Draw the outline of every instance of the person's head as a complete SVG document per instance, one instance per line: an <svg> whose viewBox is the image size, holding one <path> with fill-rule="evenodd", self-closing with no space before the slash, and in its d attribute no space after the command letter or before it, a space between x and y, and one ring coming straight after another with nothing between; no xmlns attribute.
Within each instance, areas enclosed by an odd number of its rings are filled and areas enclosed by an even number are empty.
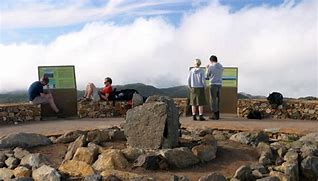
<svg viewBox="0 0 318 181"><path fill-rule="evenodd" d="M105 86L113 84L112 83L112 79L110 77L106 77L104 80L104 82Z"/></svg>
<svg viewBox="0 0 318 181"><path fill-rule="evenodd" d="M43 84L44 86L48 84L49 82L49 78L47 76L43 76L41 79L42 86Z"/></svg>
<svg viewBox="0 0 318 181"><path fill-rule="evenodd" d="M217 57L214 55L213 54L210 58L211 63L212 62L216 62L214 63L218 62Z"/></svg>
<svg viewBox="0 0 318 181"><path fill-rule="evenodd" d="M194 60L194 66L196 67L200 67L201 63L201 60L197 58L197 59Z"/></svg>

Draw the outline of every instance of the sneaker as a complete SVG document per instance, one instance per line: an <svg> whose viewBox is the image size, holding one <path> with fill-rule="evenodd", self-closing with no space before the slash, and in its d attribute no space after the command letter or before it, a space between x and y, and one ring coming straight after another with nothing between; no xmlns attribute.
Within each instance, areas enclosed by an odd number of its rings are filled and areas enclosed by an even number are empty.
<svg viewBox="0 0 318 181"><path fill-rule="evenodd" d="M199 118L200 121L205 121L206 119L202 116L204 115L200 115Z"/></svg>
<svg viewBox="0 0 318 181"><path fill-rule="evenodd" d="M197 121L196 115L193 115L193 121Z"/></svg>
<svg viewBox="0 0 318 181"><path fill-rule="evenodd" d="M59 110L60 111L56 113L58 119L59 118L65 118L65 117L64 113L63 115L64 111L61 107Z"/></svg>

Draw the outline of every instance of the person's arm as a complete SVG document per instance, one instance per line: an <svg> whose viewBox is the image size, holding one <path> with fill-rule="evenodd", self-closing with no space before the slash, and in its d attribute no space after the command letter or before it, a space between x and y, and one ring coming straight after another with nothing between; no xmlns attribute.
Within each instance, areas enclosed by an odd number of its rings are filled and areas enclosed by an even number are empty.
<svg viewBox="0 0 318 181"><path fill-rule="evenodd" d="M206 78L204 79L209 80L210 79L211 73L211 69L208 65L207 68L208 70L207 71Z"/></svg>
<svg viewBox="0 0 318 181"><path fill-rule="evenodd" d="M190 70L188 77L188 88L191 88L191 72Z"/></svg>

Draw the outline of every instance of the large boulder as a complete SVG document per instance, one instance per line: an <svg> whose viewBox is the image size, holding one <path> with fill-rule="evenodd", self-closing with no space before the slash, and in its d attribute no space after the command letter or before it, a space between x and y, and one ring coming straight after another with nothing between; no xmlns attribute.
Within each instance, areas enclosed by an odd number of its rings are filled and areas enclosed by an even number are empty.
<svg viewBox="0 0 318 181"><path fill-rule="evenodd" d="M195 156L189 148L185 147L180 147L182 148L167 149L159 151L161 152L161 153L166 159L170 167L175 168L184 168L189 167L193 165L198 164L200 160Z"/></svg>
<svg viewBox="0 0 318 181"><path fill-rule="evenodd" d="M172 148L178 146L179 128L180 125L179 120L179 112L172 99L168 97L164 96L152 96L147 99L145 104L136 107L127 111L126 120L124 127L124 131L127 138L127 144L133 147L151 149L168 148Z"/></svg>
<svg viewBox="0 0 318 181"><path fill-rule="evenodd" d="M57 171L57 170L53 168L46 165L43 165L37 169L33 170L32 175L33 179L36 181L44 181L42 180L49 181L59 181L61 180L61 176Z"/></svg>
<svg viewBox="0 0 318 181"><path fill-rule="evenodd" d="M51 144L51 143L50 139L45 136L39 134L31 133L13 133L15 134L11 134L0 139L0 149L3 148L11 148L15 147L28 148L38 146L42 146Z"/></svg>

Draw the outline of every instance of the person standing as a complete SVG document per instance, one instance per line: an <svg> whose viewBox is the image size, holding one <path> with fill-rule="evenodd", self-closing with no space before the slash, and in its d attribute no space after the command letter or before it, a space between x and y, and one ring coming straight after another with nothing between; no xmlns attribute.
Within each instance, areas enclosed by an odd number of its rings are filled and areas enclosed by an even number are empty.
<svg viewBox="0 0 318 181"><path fill-rule="evenodd" d="M223 67L218 61L217 57L214 55L213 54L210 58L210 62L207 67L208 68L206 80L207 78L210 82L210 95L212 100L211 107L213 115L209 118L217 121L220 117L219 107L220 103L220 96L222 84L222 77L224 68Z"/></svg>
<svg viewBox="0 0 318 181"><path fill-rule="evenodd" d="M31 103L36 105L39 104L49 104L52 109L57 115L57 116L62 118L63 117L62 112L60 109L58 109L54 101L54 99L51 93L44 93L43 88L43 87L48 85L49 81L49 78L45 76L43 76L41 80L42 81L36 81L31 84L28 90L28 94L30 102Z"/></svg>
<svg viewBox="0 0 318 181"><path fill-rule="evenodd" d="M199 119L200 121L204 121L205 119L203 115L203 107L206 103L204 87L205 87L205 73L204 69L200 68L201 63L201 59L195 59L194 64L194 68L191 68L189 73L188 80L188 86L190 90L190 103L192 107L192 111L193 119L195 122L197 119L196 115L197 111L197 107L198 107L199 115Z"/></svg>

